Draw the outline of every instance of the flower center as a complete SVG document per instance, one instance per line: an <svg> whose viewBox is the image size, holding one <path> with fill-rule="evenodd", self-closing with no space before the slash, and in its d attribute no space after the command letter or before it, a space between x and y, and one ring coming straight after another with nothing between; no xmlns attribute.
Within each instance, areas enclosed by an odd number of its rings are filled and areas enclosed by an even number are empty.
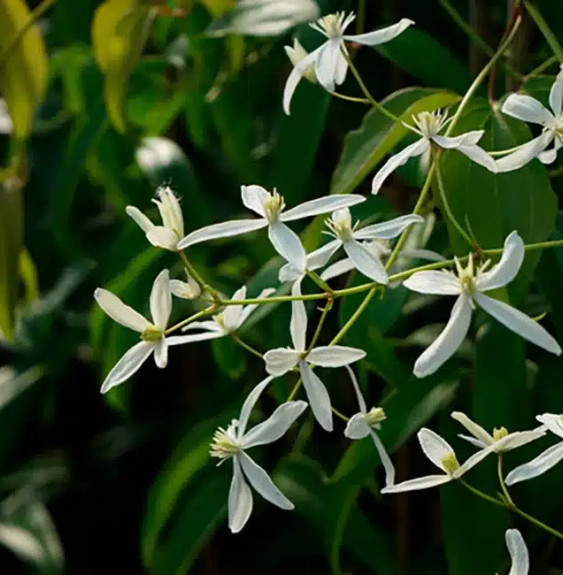
<svg viewBox="0 0 563 575"><path fill-rule="evenodd" d="M455 263L459 280L464 291L470 293L475 290L475 271L473 259L473 255L469 253L468 263L466 268L463 267L458 259L454 258Z"/></svg>
<svg viewBox="0 0 563 575"><path fill-rule="evenodd" d="M151 325L144 329L141 335L141 340L148 342L155 342L161 340L163 336L163 331L154 325Z"/></svg>
<svg viewBox="0 0 563 575"><path fill-rule="evenodd" d="M439 110L436 110L432 112L422 112L412 118L414 123L424 137L430 138L437 136L447 122L447 112L443 113Z"/></svg>
<svg viewBox="0 0 563 575"><path fill-rule="evenodd" d="M351 13L347 18L345 12L338 12L334 14L331 14L319 19L313 27L322 33L330 39L340 38L343 35L345 28L353 21L354 17Z"/></svg>
<svg viewBox="0 0 563 575"><path fill-rule="evenodd" d="M220 428L215 432L212 443L210 445L210 456L222 459L231 458L242 449L236 439L235 433L236 425L234 421L226 429Z"/></svg>
<svg viewBox="0 0 563 575"><path fill-rule="evenodd" d="M272 223L276 221L280 213L285 207L285 202L283 197L278 192L274 190L266 201L264 201L263 205L268 221Z"/></svg>
<svg viewBox="0 0 563 575"><path fill-rule="evenodd" d="M451 476L458 470L460 466L456 456L453 451L442 458L441 461L444 470Z"/></svg>
<svg viewBox="0 0 563 575"><path fill-rule="evenodd" d="M493 431L493 438L496 442L497 441L507 436L508 434L508 430L504 427L500 427L502 428L494 428Z"/></svg>
<svg viewBox="0 0 563 575"><path fill-rule="evenodd" d="M383 408L379 407L373 407L365 416L365 420L367 424L371 427L371 426L375 426L386 419L386 415Z"/></svg>
<svg viewBox="0 0 563 575"><path fill-rule="evenodd" d="M353 232L351 224L351 216L348 209L342 209L334 212L331 217L326 220L326 225L333 233L335 237L343 242L352 238L352 234Z"/></svg>

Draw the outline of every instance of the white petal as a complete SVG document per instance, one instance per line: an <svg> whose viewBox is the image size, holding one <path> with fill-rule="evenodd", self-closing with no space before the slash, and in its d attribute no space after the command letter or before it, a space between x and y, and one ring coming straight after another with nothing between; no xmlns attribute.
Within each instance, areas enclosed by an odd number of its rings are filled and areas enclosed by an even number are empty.
<svg viewBox="0 0 563 575"><path fill-rule="evenodd" d="M352 261L357 270L372 280L384 285L388 284L388 277L385 268L378 257L354 239L350 239L343 242L343 247L348 256Z"/></svg>
<svg viewBox="0 0 563 575"><path fill-rule="evenodd" d="M458 436L474 446L481 450L482 449L486 448L490 443L487 444L482 442L483 441L478 440L471 436L467 436L462 434L458 434Z"/></svg>
<svg viewBox="0 0 563 575"><path fill-rule="evenodd" d="M150 297L150 309L154 325L162 330L166 330L172 307L172 300L170 286L169 271L166 269L160 272L153 284Z"/></svg>
<svg viewBox="0 0 563 575"><path fill-rule="evenodd" d="M355 265L350 258L347 257L334 263L329 266L322 272L320 276L323 280L327 281L336 277L349 273L355 269Z"/></svg>
<svg viewBox="0 0 563 575"><path fill-rule="evenodd" d="M242 441L243 448L246 449L257 446L271 443L281 438L287 431L299 416L304 412L308 405L305 401L290 401L279 406L268 419L257 425L245 434Z"/></svg>
<svg viewBox="0 0 563 575"><path fill-rule="evenodd" d="M222 315L225 328L228 332L236 330L239 326L241 322L241 317L243 310L243 305L228 305ZM246 286L241 286L233 295L231 299L234 300L239 300L246 299L247 290Z"/></svg>
<svg viewBox="0 0 563 575"><path fill-rule="evenodd" d="M247 397L243 404L238 421L237 435L240 440L244 435L250 414L261 394L273 378L269 375L253 389Z"/></svg>
<svg viewBox="0 0 563 575"><path fill-rule="evenodd" d="M512 562L509 575L528 575L529 569L529 556L527 548L521 533L516 529L509 529L506 531L505 538L506 542Z"/></svg>
<svg viewBox="0 0 563 575"><path fill-rule="evenodd" d="M492 436L484 429L465 414L461 412L456 411L451 414L452 418L457 421L468 431L476 438L481 441L484 445L482 446L490 445L494 440Z"/></svg>
<svg viewBox="0 0 563 575"><path fill-rule="evenodd" d="M126 206L126 212L145 233L146 233L155 226L154 225L147 216L142 213L137 207L133 206Z"/></svg>
<svg viewBox="0 0 563 575"><path fill-rule="evenodd" d="M339 57L342 41L339 37L328 40L325 44L320 47L318 55L315 61L315 73L318 81L327 91L331 92L335 91L337 70L339 65Z"/></svg>
<svg viewBox="0 0 563 575"><path fill-rule="evenodd" d="M381 490L381 494L397 493L425 489L430 488L444 484L452 480L452 478L446 474L439 475L432 475L414 479L392 485L387 486Z"/></svg>
<svg viewBox="0 0 563 575"><path fill-rule="evenodd" d="M538 323L520 311L503 302L491 298L476 291L473 296L475 300L483 309L506 327L532 343L557 355L561 355L561 348L555 339Z"/></svg>
<svg viewBox="0 0 563 575"><path fill-rule="evenodd" d="M166 368L168 361L168 343L164 338L156 343L154 351L154 359L157 367L162 368Z"/></svg>
<svg viewBox="0 0 563 575"><path fill-rule="evenodd" d="M245 206L259 215L264 218L266 217L266 213L264 209L264 204L271 199L270 193L262 187L257 185L243 186L241 188L242 201Z"/></svg>
<svg viewBox="0 0 563 575"><path fill-rule="evenodd" d="M306 350L306 335L308 322L305 304L302 300L291 301L291 306L292 310L290 324L290 332L295 351L302 352ZM297 280L292 287L292 295L296 297L301 295L301 281Z"/></svg>
<svg viewBox="0 0 563 575"><path fill-rule="evenodd" d="M479 463L489 455L495 453L496 445L497 444L493 444L486 447L474 454L470 457L455 471L453 475L456 480Z"/></svg>
<svg viewBox="0 0 563 575"><path fill-rule="evenodd" d="M403 17L398 23L372 32L356 35L345 35L344 39L348 41L364 45L373 46L387 42L393 39L409 27L414 24L414 21Z"/></svg>
<svg viewBox="0 0 563 575"><path fill-rule="evenodd" d="M486 291L505 286L509 283L516 277L524 259L525 251L523 240L515 230L506 238L500 261L489 271L478 275L476 282L476 288L480 291Z"/></svg>
<svg viewBox="0 0 563 575"><path fill-rule="evenodd" d="M364 227L353 233L356 240L382 239L391 239L398 236L407 228L411 225L424 222L424 218L418 215L412 214L409 215L401 216L388 221Z"/></svg>
<svg viewBox="0 0 563 575"><path fill-rule="evenodd" d="M266 366L266 372L274 376L280 376L286 373L294 367L296 366L299 361L300 353L296 350L285 348L278 348L276 349L270 350L264 355L264 359Z"/></svg>
<svg viewBox="0 0 563 575"><path fill-rule="evenodd" d="M550 91L549 100L550 106L555 116L559 116L563 110L563 67L562 67L556 78L556 79Z"/></svg>
<svg viewBox="0 0 563 575"><path fill-rule="evenodd" d="M425 351L416 361L413 372L419 378L425 377L433 373L445 362L452 356L461 344L466 335L470 325L471 319L471 306L468 298L464 293L458 297L453 307L450 318L445 328L432 344Z"/></svg>
<svg viewBox="0 0 563 575"><path fill-rule="evenodd" d="M344 346L335 345L331 346L320 346L311 350L307 357L309 363L323 367L342 367L363 359L366 355L365 351L360 349Z"/></svg>
<svg viewBox="0 0 563 575"><path fill-rule="evenodd" d="M510 486L523 481L537 477L548 471L563 459L563 441L546 450L530 462L517 467L508 474L506 478L506 484Z"/></svg>
<svg viewBox="0 0 563 575"><path fill-rule="evenodd" d="M382 462L383 466L385 470L386 478L386 486L393 485L395 480L395 469L391 460L383 444L377 434L370 428L370 433L372 437L374 444Z"/></svg>
<svg viewBox="0 0 563 575"><path fill-rule="evenodd" d="M501 111L506 114L520 120L541 125L545 125L553 116L539 101L529 96L521 94L510 94L503 104Z"/></svg>
<svg viewBox="0 0 563 575"><path fill-rule="evenodd" d="M344 433L345 436L351 439L356 439L354 440L362 439L366 437L370 434L370 428L365 419L364 413L355 413L348 421Z"/></svg>
<svg viewBox="0 0 563 575"><path fill-rule="evenodd" d="M411 290L419 293L437 295L459 295L463 292L460 283L457 277L451 273L444 271L423 271L415 273L403 282L404 286Z"/></svg>
<svg viewBox="0 0 563 575"><path fill-rule="evenodd" d="M281 283L287 282L293 282L297 280L303 276L305 272L301 272L295 269L290 263L287 263L281 267L279 273L278 278Z"/></svg>
<svg viewBox="0 0 563 575"><path fill-rule="evenodd" d="M233 478L231 484L228 501L229 529L234 533L240 532L249 518L251 514L253 506L253 500L251 491L243 476L238 458L236 455L233 459Z"/></svg>
<svg viewBox="0 0 563 575"><path fill-rule="evenodd" d="M310 366L302 360L299 364L299 370L312 412L319 423L325 430L331 432L333 428L331 405L329 394L324 384L312 370Z"/></svg>
<svg viewBox="0 0 563 575"><path fill-rule="evenodd" d="M194 279L188 276L188 282L181 281L176 279L170 280L170 290L173 295L179 298L184 299L189 299L189 300L198 298L201 294L201 289L199 285Z"/></svg>
<svg viewBox="0 0 563 575"><path fill-rule="evenodd" d="M498 173L508 172L516 170L522 167L534 159L540 156L553 140L555 136L551 130L546 130L541 135L521 146L515 151L496 161Z"/></svg>
<svg viewBox="0 0 563 575"><path fill-rule="evenodd" d="M110 292L102 288L97 288L93 294L98 304L107 315L119 324L141 333L151 325L149 321L131 307L125 304L116 296Z"/></svg>
<svg viewBox="0 0 563 575"><path fill-rule="evenodd" d="M538 154L538 158L543 164L548 165L553 163L557 158L558 153L559 149L563 146L563 144L559 137L555 137L555 139L553 143L553 147L542 152Z"/></svg>
<svg viewBox="0 0 563 575"><path fill-rule="evenodd" d="M264 469L258 465L243 451L240 454L240 461L243 471L252 487L265 499L271 503L285 510L294 510L294 505L275 485Z"/></svg>
<svg viewBox="0 0 563 575"><path fill-rule="evenodd" d="M513 432L496 442L497 447L496 452L507 452L527 444L538 439L546 434L546 430L545 426L538 426L536 429L518 432Z"/></svg>
<svg viewBox="0 0 563 575"><path fill-rule="evenodd" d="M101 388L101 393L105 393L117 385L123 382L133 375L142 365L153 351L155 347L155 343L141 341L128 350L121 358L112 369L107 376Z"/></svg>
<svg viewBox="0 0 563 575"><path fill-rule="evenodd" d="M158 247L172 251L177 251L178 235L171 230L163 226L154 226L145 234L150 243L156 247Z"/></svg>
<svg viewBox="0 0 563 575"><path fill-rule="evenodd" d="M184 344L210 340L215 339L222 337L226 335L223 331L217 331L215 332L207 332L189 335L181 336L171 336L166 338L167 344L170 346L182 345Z"/></svg>
<svg viewBox="0 0 563 575"><path fill-rule="evenodd" d="M243 307L242 312L239 318L239 323L235 329L237 329L243 325L254 310L258 308L260 304L251 304ZM263 299L268 297L276 292L276 288L265 288L258 294L257 299Z"/></svg>
<svg viewBox="0 0 563 575"><path fill-rule="evenodd" d="M563 438L563 416L556 414L545 413L537 416L536 419L546 426L551 432L560 437Z"/></svg>
<svg viewBox="0 0 563 575"><path fill-rule="evenodd" d="M224 329L214 320L206 320L201 322L197 321L194 321L183 327L182 330L183 332L187 331L191 331L195 329L200 329L208 331L217 332L224 335L226 333Z"/></svg>
<svg viewBox="0 0 563 575"><path fill-rule="evenodd" d="M361 413L366 414L367 412L367 408L365 400L363 396L359 385L353 369L346 365L345 368L348 373L353 385L356 395L358 403L359 408Z"/></svg>
<svg viewBox="0 0 563 575"><path fill-rule="evenodd" d="M365 197L353 194L336 194L305 202L288 210L281 213L280 218L283 222L292 221L304 218L328 213L336 210L356 205L365 201Z"/></svg>
<svg viewBox="0 0 563 575"><path fill-rule="evenodd" d="M338 55L335 73L335 81L336 85L340 85L344 83L347 74L348 68L348 63L344 55L343 51L347 51L345 52L348 53L346 47L343 45L341 50Z"/></svg>
<svg viewBox="0 0 563 575"><path fill-rule="evenodd" d="M332 256L338 249L341 245L340 240L333 240L307 255L307 270L315 270L324 267L328 262Z"/></svg>
<svg viewBox="0 0 563 575"><path fill-rule="evenodd" d="M422 138L406 147L394 156L390 157L380 170L376 174L372 182L371 194L377 194L386 178L399 167L405 164L410 158L419 156L430 150L430 144L429 140L425 138Z"/></svg>
<svg viewBox="0 0 563 575"><path fill-rule="evenodd" d="M298 270L304 272L306 264L306 253L297 234L279 220L270 224L268 230L269 239L276 250L285 260L289 262Z"/></svg>
<svg viewBox="0 0 563 575"><path fill-rule="evenodd" d="M445 471L442 460L456 454L453 449L446 440L428 428L422 428L417 435L420 444L423 451L430 461L440 469Z"/></svg>
<svg viewBox="0 0 563 575"><path fill-rule="evenodd" d="M206 241L221 238L231 237L255 231L266 227L268 223L266 219L242 219L224 222L204 227L189 234L182 239L178 244L178 249L184 249L192 245Z"/></svg>
<svg viewBox="0 0 563 575"><path fill-rule="evenodd" d="M294 67L289 75L285 85L283 97L283 108L286 114L290 115L290 106L293 95L298 84L306 72L315 62L322 46L309 54Z"/></svg>
<svg viewBox="0 0 563 575"><path fill-rule="evenodd" d="M482 148L476 145L463 145L458 148L458 151L466 156L474 162L484 167L494 173L498 173L498 165L494 158Z"/></svg>

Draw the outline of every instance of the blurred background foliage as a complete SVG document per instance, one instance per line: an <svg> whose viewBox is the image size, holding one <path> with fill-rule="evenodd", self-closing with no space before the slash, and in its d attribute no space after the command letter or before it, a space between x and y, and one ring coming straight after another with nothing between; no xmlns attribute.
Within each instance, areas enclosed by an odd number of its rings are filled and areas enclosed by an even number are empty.
<svg viewBox="0 0 563 575"><path fill-rule="evenodd" d="M415 112L456 104L503 35L511 7L508 0L278 0L291 6L284 18L270 16L272 2L258 2L258 9L232 0L44 0L0 0L0 92L8 106L0 106L0 453L0 570L7 574L147 573L157 575L303 572L482 575L508 571L503 532L511 524L522 527L534 559L533 574L563 568L563 554L543 532L531 529L452 484L430 492L383 498L379 495L380 465L369 439L350 445L339 426L330 437L305 416L288 439L257 455L297 507L290 515L259 502L244 532L232 537L225 524L229 465L216 469L207 454L214 428L228 423L263 373L263 364L229 339L174 348L168 369L160 372L149 361L135 378L103 397L98 393L103 376L137 337L114 323L93 306L93 289L102 285L143 311L154 276L166 265L179 277L183 272L172 254L153 249L123 210L130 203L150 213L155 188L169 183L181 198L187 231L241 214L239 185L254 183L278 188L290 205L330 192L369 194L369 174L395 146L407 144L406 130L362 105L335 100L314 84L301 83L288 118L282 113L281 96L290 65L283 48L295 34L309 50L320 40L303 22L336 10L358 10L367 31L407 16L418 24L387 45L354 50L354 59L373 94L406 120ZM562 359L550 357L479 314L476 329L459 354L431 378L416 381L411 374L413 359L436 335L448 316L450 302L406 292L402 286L373 301L344 341L368 351L359 375L370 404L381 404L389 417L380 433L397 466L399 480L428 471L412 436L425 423L444 434L466 456L448 414L453 408L466 411L487 428L504 425L513 430L532 426L534 413L563 411ZM557 208L563 177L536 162L515 174L493 175L456 154L444 157L443 176L452 208L485 248L498 247L513 228L528 242L563 238L563 219ZM531 79L527 74L552 56L550 48L528 17L507 57L462 119L457 130L484 128L486 149L508 148L530 138L529 128L500 115L495 100L520 87L545 102L556 68L555 61ZM251 296L276 283L280 261L269 244L257 235L191 248L191 260L208 280L228 295L246 282ZM544 323L563 341L563 250L533 255L506 297L533 316L548 312ZM416 164L403 167L377 198L371 198L355 213L376 219L411 210L426 167ZM517 501L559 530L563 528L562 466L545 476L513 490ZM288 344L289 306L268 305L245 331L244 338L261 350ZM458 236L439 219L430 218L417 243L447 255L465 250ZM346 414L356 412L355 397L344 372L326 374L335 405ZM328 342L362 299L349 298L330 315L324 337ZM535 4L556 33L563 30L563 4L540 0ZM290 377L277 379L261 406L267 414L288 395ZM494 492L492 461L472 473L473 483ZM321 219L301 230L309 250L320 244ZM190 303L176 300L174 315L179 320L194 311ZM526 447L506 460L510 467L536 454ZM480 39L469 39L457 19L468 22ZM341 91L359 96L352 77ZM353 275L342 283L363 281Z"/></svg>

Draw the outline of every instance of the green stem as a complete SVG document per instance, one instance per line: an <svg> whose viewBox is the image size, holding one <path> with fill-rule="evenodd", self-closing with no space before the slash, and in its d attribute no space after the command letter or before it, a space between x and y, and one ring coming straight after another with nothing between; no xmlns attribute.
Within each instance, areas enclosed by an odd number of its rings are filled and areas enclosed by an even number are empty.
<svg viewBox="0 0 563 575"><path fill-rule="evenodd" d="M333 407L331 407L332 412L338 417L344 421L347 422L349 421L349 418L344 415Z"/></svg>
<svg viewBox="0 0 563 575"><path fill-rule="evenodd" d="M333 292L332 288L328 284L328 283L321 278L317 273L313 271L307 270L306 273L320 289L324 290L328 294L332 294Z"/></svg>
<svg viewBox="0 0 563 575"><path fill-rule="evenodd" d="M533 4L527 0L524 0L524 5L527 11L535 23L542 33L545 39L551 48L558 61L563 63L563 49L556 37L541 14Z"/></svg>
<svg viewBox="0 0 563 575"><path fill-rule="evenodd" d="M462 479L459 479L459 482L470 491L474 494L483 499L489 502L501 507L506 508L506 505L501 501L483 492L472 486Z"/></svg>
<svg viewBox="0 0 563 575"><path fill-rule="evenodd" d="M261 359L263 359L263 354L245 342L235 333L231 333L230 335L234 341L246 350L252 354L260 358Z"/></svg>
<svg viewBox="0 0 563 575"><path fill-rule="evenodd" d="M302 380L300 378L296 383L289 395L287 400L288 402L293 400L295 397L302 384Z"/></svg>
<svg viewBox="0 0 563 575"><path fill-rule="evenodd" d="M332 307L332 301L329 301L324 308L316 329L312 339L306 353L310 352L316 344L321 334L322 329L329 311Z"/></svg>
<svg viewBox="0 0 563 575"><path fill-rule="evenodd" d="M512 499L510 495L507 487L504 481L503 475L502 462L502 453L498 453L497 466L497 473L502 492L508 504L514 508L516 508L516 506Z"/></svg>
<svg viewBox="0 0 563 575"><path fill-rule="evenodd" d="M345 335L354 324L361 315L368 305L376 293L382 286L376 285L370 289L370 290L360 305L346 323L332 340L329 345L336 345Z"/></svg>
<svg viewBox="0 0 563 575"><path fill-rule="evenodd" d="M219 303L220 299L220 296L216 290L206 283L194 266L190 263L183 251L178 251L178 254L188 272L200 286L202 293L206 292L210 294L215 303Z"/></svg>
<svg viewBox="0 0 563 575"><path fill-rule="evenodd" d="M356 15L357 13L356 26L356 34L358 35L363 33L365 29L365 24L366 4L366 0L359 0Z"/></svg>
<svg viewBox="0 0 563 575"><path fill-rule="evenodd" d="M560 539L563 540L563 533L559 532L543 522L528 514L519 508L515 506L512 510L516 513L530 522Z"/></svg>
<svg viewBox="0 0 563 575"><path fill-rule="evenodd" d="M164 332L165 335L169 335L174 332L191 323L201 318L214 314L218 310L219 306L217 305L213 305L201 311L170 327Z"/></svg>
<svg viewBox="0 0 563 575"><path fill-rule="evenodd" d="M371 102L366 98L355 97L346 95L336 92L330 92L331 95L337 98L354 103L371 104Z"/></svg>
<svg viewBox="0 0 563 575"><path fill-rule="evenodd" d="M544 62L531 71L529 74L525 75L521 82L525 83L531 79L543 73L547 69L559 61L557 56L553 55L548 59Z"/></svg>

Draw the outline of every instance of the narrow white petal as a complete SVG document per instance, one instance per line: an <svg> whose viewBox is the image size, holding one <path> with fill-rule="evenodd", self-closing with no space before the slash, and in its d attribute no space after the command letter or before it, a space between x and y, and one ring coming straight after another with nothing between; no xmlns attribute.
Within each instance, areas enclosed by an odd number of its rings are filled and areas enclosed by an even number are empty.
<svg viewBox="0 0 563 575"><path fill-rule="evenodd" d="M288 210L281 213L280 218L283 222L292 221L304 218L328 213L340 209L356 205L365 201L367 199L361 195L349 194L335 194L305 202Z"/></svg>
<svg viewBox="0 0 563 575"><path fill-rule="evenodd" d="M197 321L194 321L183 327L181 331L185 332L188 331L192 331L195 329L200 329L208 331L217 332L224 334L226 333L224 329L214 320L206 320L201 322Z"/></svg>
<svg viewBox="0 0 563 575"><path fill-rule="evenodd" d="M207 332L182 336L171 336L166 338L167 344L170 346L182 345L184 344L210 340L220 338L226 335L223 331L216 331L214 332Z"/></svg>
<svg viewBox="0 0 563 575"><path fill-rule="evenodd" d="M244 449L271 443L281 438L288 430L300 415L304 412L308 405L305 401L290 401L279 406L268 419L257 425L245 434L242 440L242 444Z"/></svg>
<svg viewBox="0 0 563 575"><path fill-rule="evenodd" d="M249 209L253 211L261 217L266 218L266 213L264 209L264 204L271 199L270 193L262 187L257 185L251 185L247 186L243 185L241 188L242 203Z"/></svg>
<svg viewBox="0 0 563 575"><path fill-rule="evenodd" d="M523 262L525 254L524 242L515 230L506 238L500 261L489 271L478 275L476 282L476 288L480 291L486 291L505 286L509 283L516 277Z"/></svg>
<svg viewBox="0 0 563 575"><path fill-rule="evenodd" d="M192 245L203 242L215 239L231 237L255 231L266 227L268 223L266 219L242 219L224 222L204 227L189 234L182 239L178 244L178 249L184 249Z"/></svg>
<svg viewBox="0 0 563 575"><path fill-rule="evenodd" d="M486 448L489 443L485 443L471 436L467 436L463 434L458 434L458 436L474 446L481 450L482 449Z"/></svg>
<svg viewBox="0 0 563 575"><path fill-rule="evenodd" d="M425 489L435 487L447 483L453 479L445 473L440 475L432 475L414 479L393 485L389 485L382 489L380 493L384 494L397 493Z"/></svg>
<svg viewBox="0 0 563 575"><path fill-rule="evenodd" d="M366 355L366 351L359 349L345 346L336 345L332 346L320 346L311 350L307 357L309 363L323 367L342 367L363 359Z"/></svg>
<svg viewBox="0 0 563 575"><path fill-rule="evenodd" d="M110 292L102 288L97 288L93 294L98 304L105 313L116 322L135 331L142 333L145 329L151 325L149 321L136 311L122 302L121 299Z"/></svg>
<svg viewBox="0 0 563 575"><path fill-rule="evenodd" d="M437 295L459 295L463 292L458 278L451 273L443 271L422 271L415 273L404 281L403 285L411 290L419 293Z"/></svg>
<svg viewBox="0 0 563 575"><path fill-rule="evenodd" d="M177 251L178 235L171 230L163 226L154 226L146 233L146 237L153 246L158 247L172 251Z"/></svg>
<svg viewBox="0 0 563 575"><path fill-rule="evenodd" d="M182 299L194 299L200 296L200 290L194 288L194 286L186 282L180 280L174 279L170 279L170 292L175 296Z"/></svg>
<svg viewBox="0 0 563 575"><path fill-rule="evenodd" d="M494 441L492 436L482 427L478 424L472 420L465 414L461 412L456 411L451 414L452 418L457 421L468 431L476 438L482 442L485 446L490 444Z"/></svg>
<svg viewBox="0 0 563 575"><path fill-rule="evenodd" d="M155 346L154 342L147 342L141 341L128 350L121 358L112 369L107 376L101 388L101 393L105 393L117 385L123 382L133 375L142 365L154 350Z"/></svg>
<svg viewBox="0 0 563 575"><path fill-rule="evenodd" d="M445 471L442 460L456 454L453 449L446 440L428 428L422 428L417 435L420 444L423 451L430 461L440 469Z"/></svg>
<svg viewBox="0 0 563 575"><path fill-rule="evenodd" d="M133 206L126 206L126 212L145 233L146 233L155 226L154 225L147 216L142 213L137 207Z"/></svg>
<svg viewBox="0 0 563 575"><path fill-rule="evenodd" d="M353 263L357 270L370 279L384 285L388 284L388 277L385 268L377 256L361 244L354 239L350 239L343 242L343 247L346 253Z"/></svg>
<svg viewBox="0 0 563 575"><path fill-rule="evenodd" d="M479 463L489 455L495 452L496 447L496 443L486 447L474 454L470 457L455 471L453 475L456 480Z"/></svg>
<svg viewBox="0 0 563 575"><path fill-rule="evenodd" d="M343 51L348 52L344 44L341 50L338 55L335 73L335 82L337 86L343 84L346 78L347 73L348 69L348 63L344 55Z"/></svg>
<svg viewBox="0 0 563 575"><path fill-rule="evenodd" d="M390 486L394 484L395 478L395 469L393 464L385 448L378 435L370 428L370 433L372 437L374 444L379 455L385 471L386 479L386 486Z"/></svg>
<svg viewBox="0 0 563 575"><path fill-rule="evenodd" d="M230 332L237 329L241 322L241 317L243 310L243 305L228 305L222 314L225 329ZM246 286L241 286L233 295L231 299L234 300L239 300L246 299L247 290Z"/></svg>
<svg viewBox="0 0 563 575"><path fill-rule="evenodd" d="M355 413L348 421L344 433L345 436L351 439L357 440L362 439L366 437L370 434L370 428L365 419L364 413Z"/></svg>
<svg viewBox="0 0 563 575"><path fill-rule="evenodd" d="M523 481L538 477L552 468L563 459L563 441L546 450L534 459L529 462L517 467L508 474L506 478L506 484L510 486Z"/></svg>
<svg viewBox="0 0 563 575"><path fill-rule="evenodd" d="M425 351L416 361L413 372L419 378L425 377L433 373L452 356L461 344L466 335L470 325L471 319L471 306L468 298L464 293L458 297L453 307L450 318L445 328L432 344Z"/></svg>
<svg viewBox="0 0 563 575"><path fill-rule="evenodd" d="M348 41L364 45L373 46L387 42L399 35L410 26L414 24L414 21L403 17L398 23L372 32L356 35L345 35L344 39Z"/></svg>
<svg viewBox="0 0 563 575"><path fill-rule="evenodd" d="M353 262L350 258L347 257L334 263L329 266L322 272L320 276L322 280L328 281L336 277L349 273L355 269L355 266Z"/></svg>
<svg viewBox="0 0 563 575"><path fill-rule="evenodd" d="M276 250L285 260L289 262L298 270L304 272L306 264L306 253L298 236L288 227L279 220L270 224L268 230L269 239Z"/></svg>
<svg viewBox="0 0 563 575"><path fill-rule="evenodd" d="M322 46L321 46L309 54L293 68L286 82L283 95L283 108L286 114L290 115L290 106L293 95L297 86L309 68L314 65Z"/></svg>
<svg viewBox="0 0 563 575"><path fill-rule="evenodd" d="M486 131L483 130L475 130L454 137L442 136L435 136L431 139L444 149L458 149L463 146L474 145L480 141Z"/></svg>
<svg viewBox="0 0 563 575"><path fill-rule="evenodd" d="M560 71L557 76L555 81L550 91L549 100L550 106L554 115L557 116L561 115L563 108L563 67L561 67Z"/></svg>
<svg viewBox="0 0 563 575"><path fill-rule="evenodd" d="M333 240L307 255L307 270L315 270L324 267L328 262L334 253L338 250L341 245L340 240Z"/></svg>
<svg viewBox="0 0 563 575"><path fill-rule="evenodd" d="M457 150L474 162L484 167L493 173L498 173L498 165L494 158L482 148L476 145L462 145Z"/></svg>
<svg viewBox="0 0 563 575"><path fill-rule="evenodd" d="M160 271L153 284L150 297L150 309L154 325L162 330L166 330L172 307L172 300L170 286L169 271L167 269Z"/></svg>
<svg viewBox="0 0 563 575"><path fill-rule="evenodd" d="M280 376L286 373L294 367L296 366L299 361L300 353L296 350L285 348L279 348L270 350L264 355L264 359L267 373L274 376Z"/></svg>
<svg viewBox="0 0 563 575"><path fill-rule="evenodd" d="M315 73L318 81L327 91L331 92L335 91L337 70L339 64L339 56L342 40L338 38L334 38L328 40L319 50L318 56L315 61Z"/></svg>
<svg viewBox="0 0 563 575"><path fill-rule="evenodd" d="M561 348L555 339L538 323L522 312L503 302L491 298L476 291L473 297L478 304L488 313L510 330L516 333L525 339L546 350L557 355L561 355Z"/></svg>
<svg viewBox="0 0 563 575"><path fill-rule="evenodd" d="M290 263L285 263L280 269L279 273L278 278L281 283L289 282L293 282L297 280L303 276L305 272L301 272L295 269Z"/></svg>
<svg viewBox="0 0 563 575"><path fill-rule="evenodd" d="M290 322L290 332L295 351L302 352L306 350L306 335L308 323L307 313L305 303L301 300L291 301L291 306L292 310ZM296 297L301 295L301 281L297 280L292 287L292 295Z"/></svg>
<svg viewBox="0 0 563 575"><path fill-rule="evenodd" d="M558 151L563 145L560 137L555 137L552 147L538 154L538 158L543 164L548 165L553 163L557 159ZM548 134L552 134L554 132L548 132Z"/></svg>
<svg viewBox="0 0 563 575"><path fill-rule="evenodd" d="M547 130L537 137L521 146L515 151L507 155L496 161L498 173L508 172L516 170L522 167L534 159L540 156L553 140L554 136L553 131Z"/></svg>
<svg viewBox="0 0 563 575"><path fill-rule="evenodd" d="M236 325L235 330L239 328L243 325L254 310L258 308L260 304L251 304L243 307L242 312L240 315L238 325ZM265 288L258 294L257 298L262 299L267 298L272 295L276 292L276 288Z"/></svg>
<svg viewBox="0 0 563 575"><path fill-rule="evenodd" d="M167 367L168 359L168 343L164 338L157 342L154 351L154 357L155 363L158 367L162 369Z"/></svg>
<svg viewBox="0 0 563 575"><path fill-rule="evenodd" d="M541 125L545 125L552 118L552 114L537 100L529 96L521 94L510 94L503 104L501 111L506 114L520 120Z"/></svg>
<svg viewBox="0 0 563 575"><path fill-rule="evenodd" d="M245 480L241 469L238 457L236 455L233 459L233 476L229 493L228 504L229 527L232 533L236 533L240 532L248 520L252 512L253 504L252 492Z"/></svg>
<svg viewBox="0 0 563 575"><path fill-rule="evenodd" d="M355 391L358 403L359 408L361 413L366 414L367 412L367 408L365 400L362 393L358 382L353 369L346 365L345 369L347 370Z"/></svg>
<svg viewBox="0 0 563 575"><path fill-rule="evenodd" d="M242 406L238 422L237 434L239 439L242 439L245 433L250 414L261 394L273 378L269 375L257 385L250 393L247 397Z"/></svg>
<svg viewBox="0 0 563 575"><path fill-rule="evenodd" d="M528 575L529 569L529 556L527 547L521 533L516 529L507 529L505 536L506 543L511 559L511 567L509 575Z"/></svg>
<svg viewBox="0 0 563 575"><path fill-rule="evenodd" d="M252 487L265 499L271 503L285 510L294 510L294 505L275 485L264 469L257 464L243 451L240 454L240 461L243 471Z"/></svg>
<svg viewBox="0 0 563 575"><path fill-rule="evenodd" d="M425 138L422 138L406 147L394 156L390 157L380 170L376 174L372 182L371 194L377 194L386 178L399 167L405 164L410 158L420 156L429 150L430 146L429 140Z"/></svg>
<svg viewBox="0 0 563 575"><path fill-rule="evenodd" d="M330 398L327 390L324 384L305 361L299 362L299 369L302 380L309 402L312 411L319 424L327 431L331 432L333 429L333 423Z"/></svg>
<svg viewBox="0 0 563 575"><path fill-rule="evenodd" d="M497 447L496 451L507 452L527 444L538 439L546 434L547 431L545 426L538 426L536 429L518 432L514 432L497 441Z"/></svg>
<svg viewBox="0 0 563 575"><path fill-rule="evenodd" d="M355 232L354 233L354 238L358 240L383 239L391 239L398 236L407 228L411 225L424 222L424 218L415 214L411 214L398 217L386 222L379 223L362 228Z"/></svg>
<svg viewBox="0 0 563 575"><path fill-rule="evenodd" d="M563 416L556 414L545 413L537 416L536 419L546 426L551 432L560 437L563 438Z"/></svg>

